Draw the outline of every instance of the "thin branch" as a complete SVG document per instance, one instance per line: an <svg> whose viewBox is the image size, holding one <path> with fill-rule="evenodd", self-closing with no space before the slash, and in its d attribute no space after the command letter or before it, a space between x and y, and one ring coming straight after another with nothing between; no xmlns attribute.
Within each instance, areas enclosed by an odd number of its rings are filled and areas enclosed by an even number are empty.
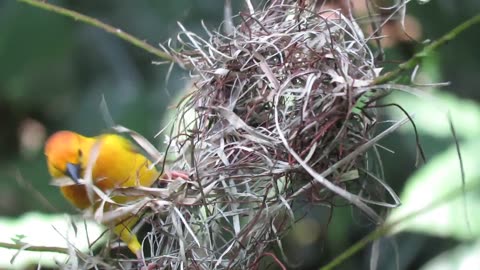
<svg viewBox="0 0 480 270"><path fill-rule="evenodd" d="M172 56L165 52L125 32L120 29L107 24L102 22L97 19L87 16L77 12L48 3L44 1L32 0L16 0L22 2L35 7L52 12L62 15L87 24L103 30L116 36L126 41L131 44L144 50L160 58L173 62Z"/></svg>
<svg viewBox="0 0 480 270"><path fill-rule="evenodd" d="M326 265L320 268L319 270L327 270L334 269L346 260L367 246L371 242L387 235L398 232L397 226L405 224L404 223L438 207L469 192L472 192L476 190L480 187L480 183L475 183L469 185L463 186L448 193L433 201L427 205L415 211L404 215L404 216L392 221L388 221L383 225L379 227L351 246L338 256Z"/></svg>
<svg viewBox="0 0 480 270"><path fill-rule="evenodd" d="M394 79L401 73L404 71L412 69L420 62L422 58L428 55L434 51L448 42L452 40L461 33L472 26L476 24L480 23L480 14L477 15L464 22L445 34L440 38L425 47L421 51L417 53L411 58L407 61L399 65L398 68L383 75L378 77L374 80L372 84L377 85L385 83L390 82Z"/></svg>
<svg viewBox="0 0 480 270"><path fill-rule="evenodd" d="M3 242L0 242L0 248L31 251L38 252L52 252L65 254L69 255L69 250L68 248L58 247L42 246L38 246L30 245L26 243L19 243L15 244Z"/></svg>

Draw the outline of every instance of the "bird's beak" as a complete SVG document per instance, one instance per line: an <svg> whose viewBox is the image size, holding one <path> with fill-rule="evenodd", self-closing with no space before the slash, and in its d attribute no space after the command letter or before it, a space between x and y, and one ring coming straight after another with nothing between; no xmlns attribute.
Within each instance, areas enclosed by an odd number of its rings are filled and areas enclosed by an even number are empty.
<svg viewBox="0 0 480 270"><path fill-rule="evenodd" d="M81 171L81 167L80 164L77 164L67 163L66 175L70 177L76 184L79 184L80 175Z"/></svg>

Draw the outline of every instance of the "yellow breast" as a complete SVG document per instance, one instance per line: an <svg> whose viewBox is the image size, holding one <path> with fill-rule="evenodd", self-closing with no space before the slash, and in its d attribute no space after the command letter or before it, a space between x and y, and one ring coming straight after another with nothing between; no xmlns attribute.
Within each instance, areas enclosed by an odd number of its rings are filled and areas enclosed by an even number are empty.
<svg viewBox="0 0 480 270"><path fill-rule="evenodd" d="M68 155L58 155L62 159L69 160L73 160L80 163L82 168L81 177L85 178L85 170L91 158L97 157L94 163L92 173L92 179L95 185L104 191L110 190L114 188L124 187L145 186L151 186L158 179L159 174L155 168L151 168L151 163L146 157L135 150L133 145L129 141L122 137L114 134L107 134L92 138L82 136L77 134L76 139L68 141L71 144L73 140L75 147L79 150L69 149ZM60 187L62 193L68 201L78 208L85 209L91 205L84 185L71 185ZM53 177L58 177L62 175L66 167L62 165L53 165L57 160L49 160L49 170ZM128 198L122 198L122 202L128 201ZM66 148L64 144L66 141L62 141L62 147ZM70 157L73 155L79 155L78 158Z"/></svg>

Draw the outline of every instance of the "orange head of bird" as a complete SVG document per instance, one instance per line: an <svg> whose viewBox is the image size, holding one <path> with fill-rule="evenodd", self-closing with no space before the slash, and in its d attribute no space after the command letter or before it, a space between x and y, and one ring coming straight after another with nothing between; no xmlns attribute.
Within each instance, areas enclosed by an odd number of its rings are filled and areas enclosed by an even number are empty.
<svg viewBox="0 0 480 270"><path fill-rule="evenodd" d="M67 176L71 178L74 182L78 184L78 180L81 178L82 164L82 155L81 144L82 136L76 133L69 131L59 131L50 136L46 142L44 152L46 156L48 168L49 172L53 178L57 178Z"/></svg>

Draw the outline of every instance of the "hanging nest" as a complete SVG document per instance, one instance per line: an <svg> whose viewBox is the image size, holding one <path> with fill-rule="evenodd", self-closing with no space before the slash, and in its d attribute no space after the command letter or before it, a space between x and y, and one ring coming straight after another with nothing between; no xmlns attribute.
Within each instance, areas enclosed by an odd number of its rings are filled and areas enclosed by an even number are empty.
<svg viewBox="0 0 480 270"><path fill-rule="evenodd" d="M316 12L306 7L277 3L235 18L240 23L229 36L207 30L208 40L183 28L177 39L177 45L164 48L182 65L192 70L193 90L179 103L169 139L168 153L177 158L171 168L187 172L191 179L171 181L167 189L168 196L156 199L162 207L157 209L161 214L150 217L153 229L146 239L152 248L150 261L163 269L250 269L257 265L268 246L274 245L282 249L281 239L296 220L292 204L298 199L313 204L331 205L339 198L357 207L377 224L382 219L372 205L390 206L379 191L391 190L375 176L375 165L378 161L367 154L379 137L374 137L375 111L370 109L367 114L365 104L370 102L364 94L380 71L357 23L334 10Z"/></svg>
<svg viewBox="0 0 480 270"><path fill-rule="evenodd" d="M229 35L208 31L206 39L181 27L176 43L170 42L164 48L178 63L192 71L193 89L178 103L176 115L167 130L167 157L176 159L168 170L179 170L188 174L190 179L171 179L166 187L129 189L130 194L149 194L141 200L103 215L103 219L118 218L118 213L136 213L147 207L154 212L142 219L153 227L144 240L150 247L150 252L144 255L146 264L154 264L161 269L251 269L256 267L268 248L277 247L283 257L282 238L295 222L295 203L300 200L304 204L333 208L339 201L353 206L375 223L382 223L381 207L394 207L395 203L386 203L385 194L397 201L396 195L378 178L381 165L375 150L377 141L404 122L398 123L381 133L375 134L376 115L368 94L376 87L372 85L380 70L357 22L336 10L315 11L313 7L274 1L257 10L250 8L250 13L242 13L235 18L239 23ZM151 147L144 147L153 156Z"/></svg>

